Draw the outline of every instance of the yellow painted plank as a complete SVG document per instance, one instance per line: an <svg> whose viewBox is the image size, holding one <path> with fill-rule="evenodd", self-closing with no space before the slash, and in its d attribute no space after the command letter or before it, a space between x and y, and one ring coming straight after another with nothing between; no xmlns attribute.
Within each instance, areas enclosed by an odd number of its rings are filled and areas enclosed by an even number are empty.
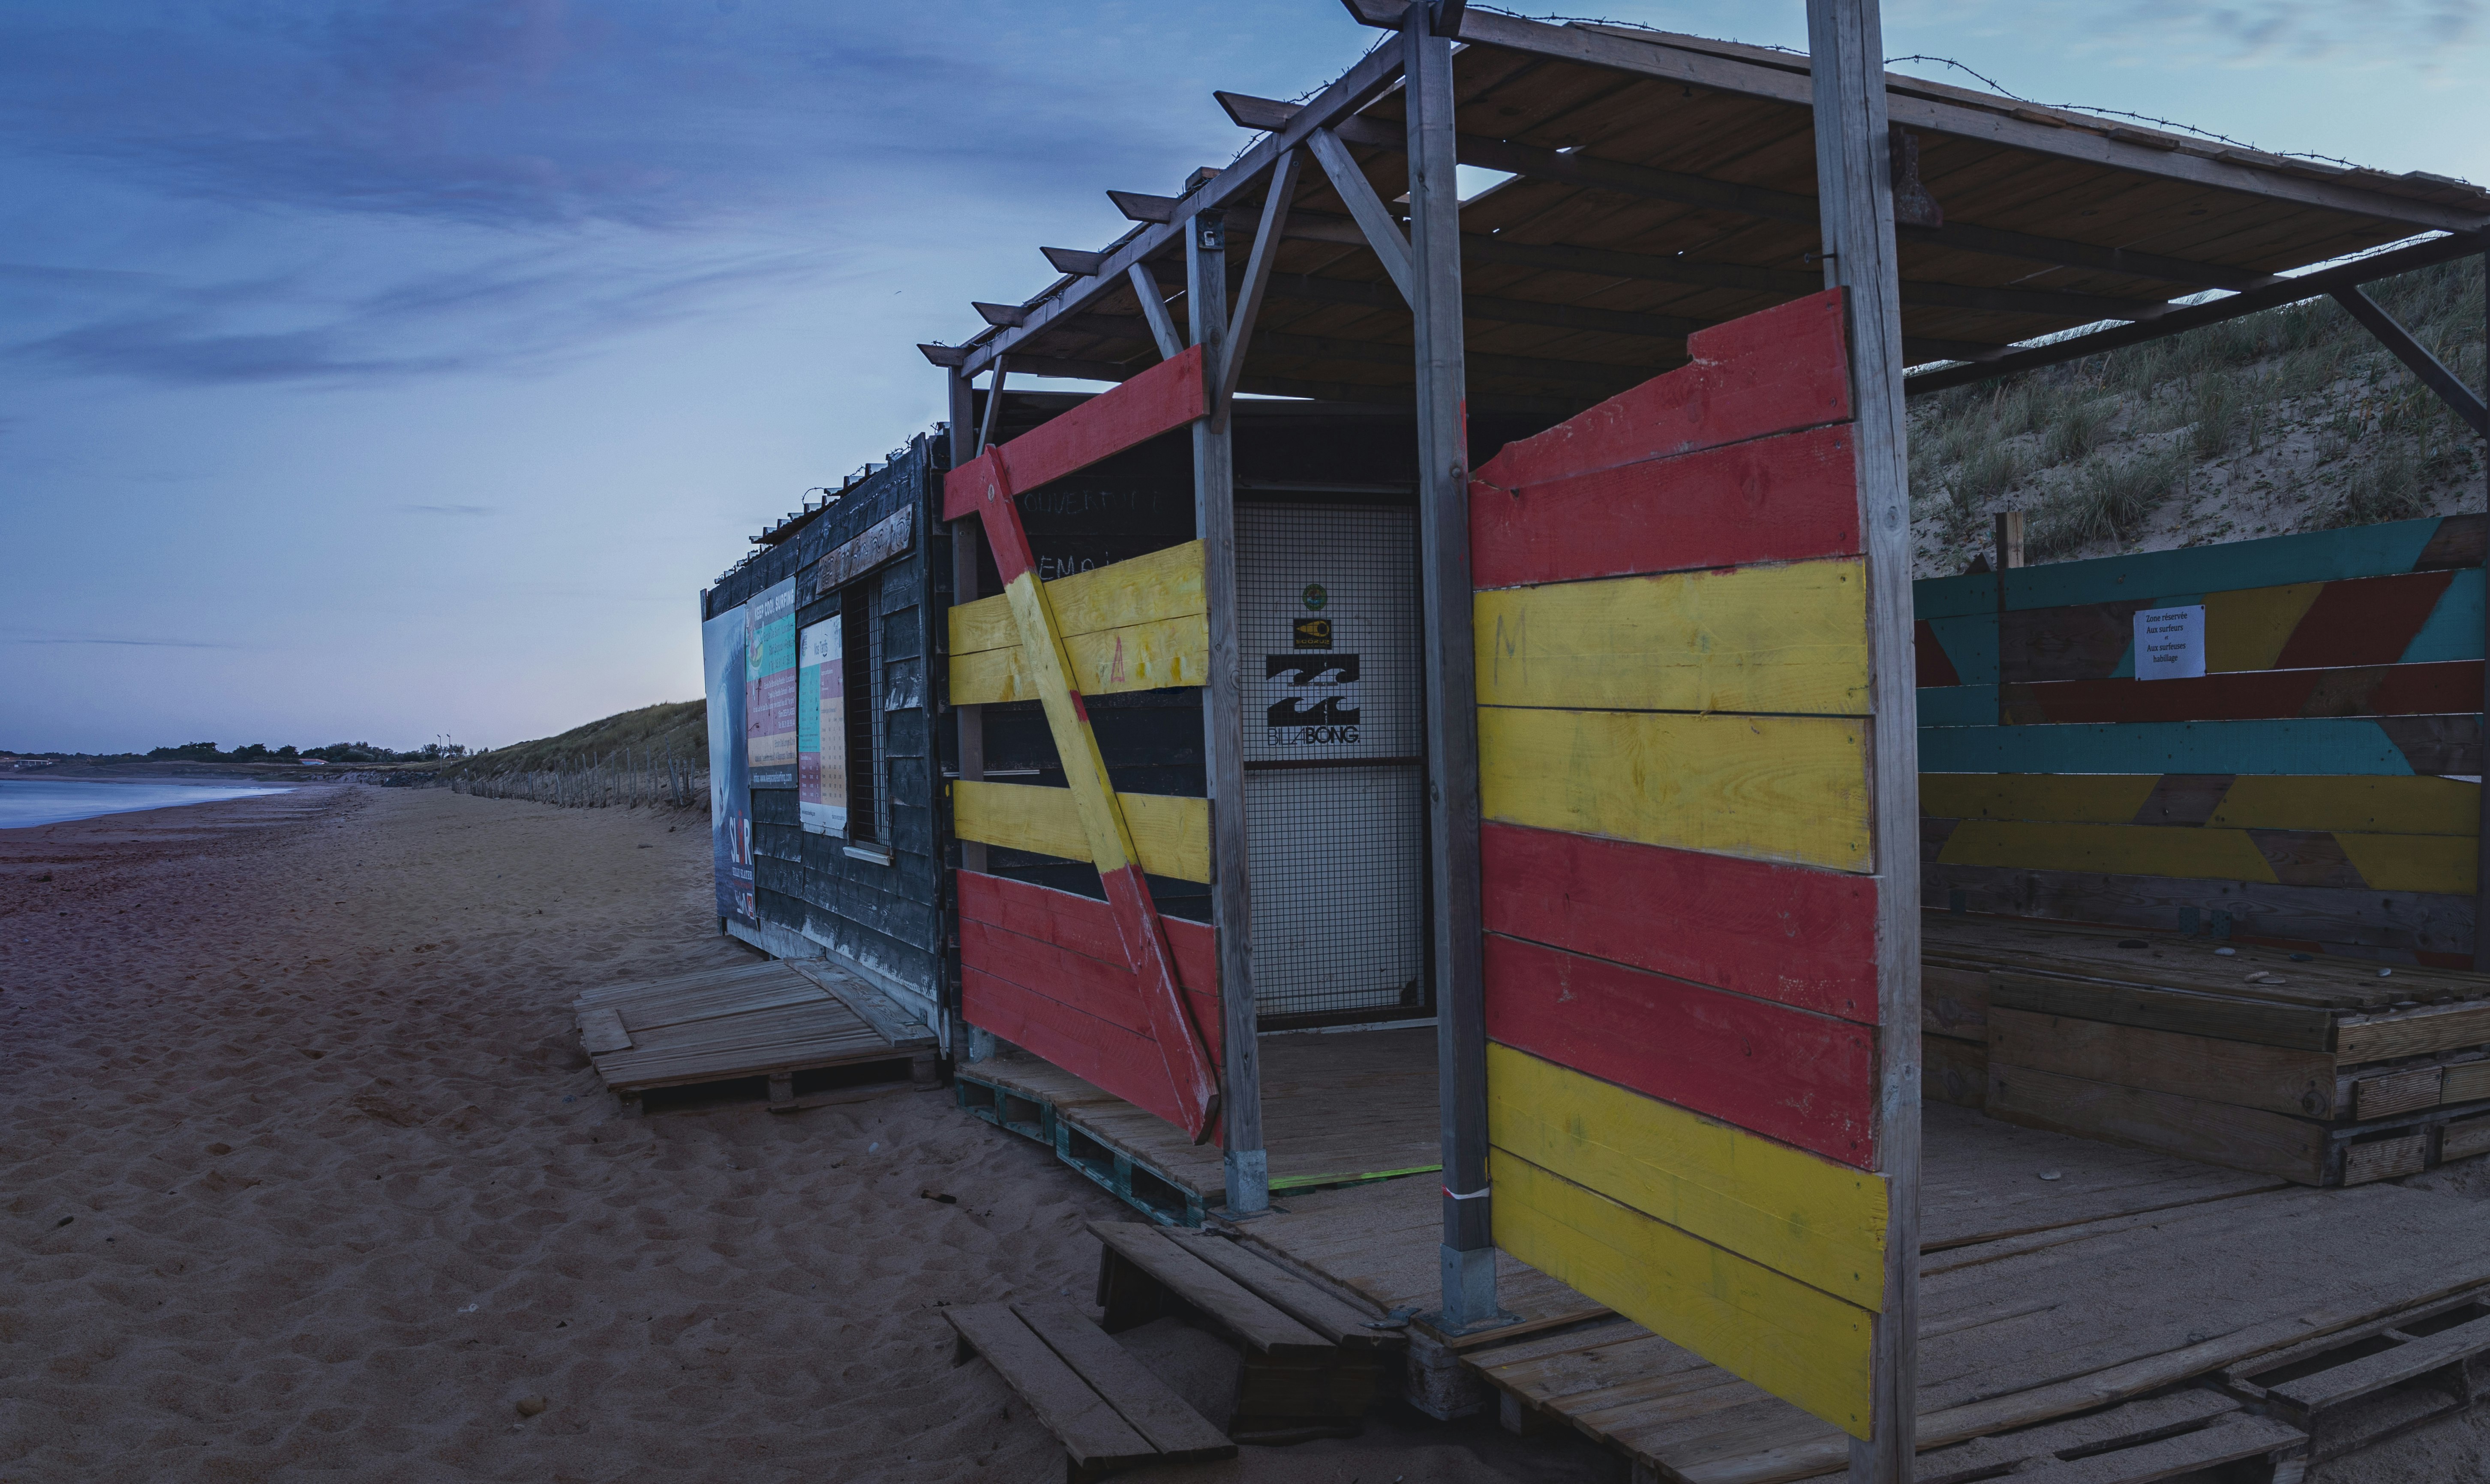
<svg viewBox="0 0 2490 1484"><path fill-rule="evenodd" d="M1206 683L1207 663L1207 615L1192 614L1066 638L1064 645L1078 689L1086 696ZM1017 647L953 654L949 662L951 704L973 705L1036 699L1034 689L1027 685Z"/></svg>
<svg viewBox="0 0 2490 1484"><path fill-rule="evenodd" d="M2440 777L2243 776L2233 782L2208 823L2220 826L2355 831L2369 833L2477 838L2479 826L2478 784Z"/></svg>
<svg viewBox="0 0 2490 1484"><path fill-rule="evenodd" d="M1868 1436L1871 1313L1557 1176L1498 1148L1490 1148L1489 1170L1494 1188L1493 1240L1506 1252L1652 1330L1854 1436Z"/></svg>
<svg viewBox="0 0 2490 1484"><path fill-rule="evenodd" d="M1070 789L962 780L952 785L955 833L961 838L1074 860L1090 860L1089 845ZM1144 871L1188 880L1207 882L1209 815L1205 799L1179 796L1117 794Z"/></svg>
<svg viewBox="0 0 2490 1484"><path fill-rule="evenodd" d="M1197 540L1048 583L1043 585L1064 640L1099 633L1207 613L1202 583L1203 544ZM1018 646L1019 637L1006 594L957 605L949 610L950 654L957 656Z"/></svg>
<svg viewBox="0 0 2490 1484"><path fill-rule="evenodd" d="M1473 600L1478 695L1483 705L1851 715L1867 713L1868 656L1864 564L1852 558L1480 591Z"/></svg>
<svg viewBox="0 0 2490 1484"><path fill-rule="evenodd" d="M1927 817L1969 819L1986 818L2123 824L2131 821L2160 781L2157 774L2118 775L1979 774L1921 773L1920 782L1921 811Z"/></svg>
<svg viewBox="0 0 2490 1484"><path fill-rule="evenodd" d="M2476 895L2477 878L2477 839L2453 836L2389 835L2338 832L2333 837L2370 890Z"/></svg>
<svg viewBox="0 0 2490 1484"><path fill-rule="evenodd" d="M2244 831L2206 828L2031 822L1966 819L1954 829L1938 858L1940 864L2273 883L2278 878L2251 837Z"/></svg>
<svg viewBox="0 0 2490 1484"><path fill-rule="evenodd" d="M1781 1144L1493 1042L1487 1048L1490 1142L1530 1163L1864 1308L1881 1310L1888 1199L1884 1179Z"/></svg>
<svg viewBox="0 0 2490 1484"><path fill-rule="evenodd" d="M1482 807L1488 817L1518 824L1728 854L1860 870L1871 868L1864 728L1850 719L1482 707L1478 712Z"/></svg>
<svg viewBox="0 0 2490 1484"><path fill-rule="evenodd" d="M2210 672L2272 670L2285 643L2325 585L2321 582L2208 593L2205 598L2206 669Z"/></svg>

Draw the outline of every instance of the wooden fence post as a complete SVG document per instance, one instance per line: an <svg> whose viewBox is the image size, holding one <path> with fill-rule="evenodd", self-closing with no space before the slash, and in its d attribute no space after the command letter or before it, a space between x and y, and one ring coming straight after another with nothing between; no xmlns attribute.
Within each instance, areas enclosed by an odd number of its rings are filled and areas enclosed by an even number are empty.
<svg viewBox="0 0 2490 1484"><path fill-rule="evenodd" d="M1851 1441L1850 1475L1855 1484L1905 1484L1914 1476L1920 1138L1920 972L1918 767L1906 433L1887 100L1878 0L1808 0L1821 238L1827 286L1844 290L1855 414L1855 456L1867 575L1869 671L1869 811L1876 883L1877 1096L1873 1147L1888 1195L1883 1304L1872 1321L1869 1440Z"/></svg>

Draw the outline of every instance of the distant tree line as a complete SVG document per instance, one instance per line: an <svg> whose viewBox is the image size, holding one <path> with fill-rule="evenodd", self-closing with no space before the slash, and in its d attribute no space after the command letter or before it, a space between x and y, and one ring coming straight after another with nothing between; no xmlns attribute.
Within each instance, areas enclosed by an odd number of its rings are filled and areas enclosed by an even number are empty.
<svg viewBox="0 0 2490 1484"><path fill-rule="evenodd" d="M237 746L227 753L212 741L155 748L143 756L149 760L175 760L245 762L289 762L311 760L333 763L387 763L431 761L468 756L469 749L463 744L432 742L419 749L400 751L366 741L356 741L297 750L293 745L272 748L262 742Z"/></svg>

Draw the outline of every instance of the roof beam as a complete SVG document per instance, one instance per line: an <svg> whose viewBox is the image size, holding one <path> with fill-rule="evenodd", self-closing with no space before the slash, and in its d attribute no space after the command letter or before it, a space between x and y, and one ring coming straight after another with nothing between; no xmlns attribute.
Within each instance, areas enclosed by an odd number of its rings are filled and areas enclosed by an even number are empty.
<svg viewBox="0 0 2490 1484"><path fill-rule="evenodd" d="M2490 226L2490 214L2477 203L2468 208L2440 205L2325 180L2307 179L2221 157L2224 146L2177 143L2162 135L2146 144L2137 132L2104 125L2099 132L2057 116L2045 122L2015 116L2012 100L2000 99L1994 108L1896 90L1888 84L1888 114L1891 124L2141 175L2399 222L2417 229L2469 231ZM1473 9L1464 11L1458 29L1460 41L1806 107L1812 103L1812 86L1803 55L1768 65L1580 26L1561 26ZM1372 26L1398 27L1399 9L1362 0L1360 18ZM1396 14L1387 21L1363 13L1388 8Z"/></svg>
<svg viewBox="0 0 2490 1484"><path fill-rule="evenodd" d="M2358 285L2347 285L2331 289L2332 297L2424 383L2479 436L2490 440L2490 410L2471 388Z"/></svg>
<svg viewBox="0 0 2490 1484"><path fill-rule="evenodd" d="M2490 233L2445 236L2260 287L2202 304L2177 306L2150 325L2126 325L2033 346L1993 351L1977 361L1920 372L1907 378L1906 392L1917 395L2072 360L2308 299L2331 295L2337 290L2490 249Z"/></svg>
<svg viewBox="0 0 2490 1484"><path fill-rule="evenodd" d="M1813 196L1462 134L1457 139L1461 162L1527 177L1813 227L1818 223ZM1896 224L1896 235L1904 240L1980 253L2214 288L2244 290L2273 280L2256 271L1957 222L1932 227ZM1265 129L1287 122L1294 105L1231 94L1215 96L1240 127ZM1334 128L1345 142L1381 149L1405 150L1402 131L1379 120L1344 119Z"/></svg>
<svg viewBox="0 0 2490 1484"><path fill-rule="evenodd" d="M1029 307L1027 321L1018 328L995 330L972 341L963 369L972 375L1025 337L1041 331L1056 315L1076 312L1102 295L1122 287L1127 270L1181 244L1182 221L1202 211L1218 207L1245 191L1286 153L1302 146L1313 129L1352 114L1399 79L1402 67L1402 49L1389 46L1375 48L1317 95L1285 128L1256 143L1245 155L1185 196L1173 221L1152 224L1109 251L1095 272L1077 277L1042 302Z"/></svg>

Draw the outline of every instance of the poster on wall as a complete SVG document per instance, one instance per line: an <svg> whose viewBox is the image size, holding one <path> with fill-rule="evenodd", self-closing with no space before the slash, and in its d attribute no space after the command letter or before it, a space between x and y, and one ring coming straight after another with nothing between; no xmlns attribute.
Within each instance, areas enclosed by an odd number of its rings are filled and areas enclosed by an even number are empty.
<svg viewBox="0 0 2490 1484"><path fill-rule="evenodd" d="M796 584L792 579L767 588L745 603L746 762L750 786L758 788L796 788L797 759Z"/></svg>
<svg viewBox="0 0 2490 1484"><path fill-rule="evenodd" d="M846 728L844 698L844 649L841 618L833 617L801 630L796 686L798 737L797 781L800 824L806 832L843 836L847 831Z"/></svg>
<svg viewBox="0 0 2490 1484"><path fill-rule="evenodd" d="M745 707L747 696L745 646L747 628L745 612L738 608L704 620L702 628L703 665L709 762L713 870L717 916L759 927L755 892L748 785L744 764Z"/></svg>

